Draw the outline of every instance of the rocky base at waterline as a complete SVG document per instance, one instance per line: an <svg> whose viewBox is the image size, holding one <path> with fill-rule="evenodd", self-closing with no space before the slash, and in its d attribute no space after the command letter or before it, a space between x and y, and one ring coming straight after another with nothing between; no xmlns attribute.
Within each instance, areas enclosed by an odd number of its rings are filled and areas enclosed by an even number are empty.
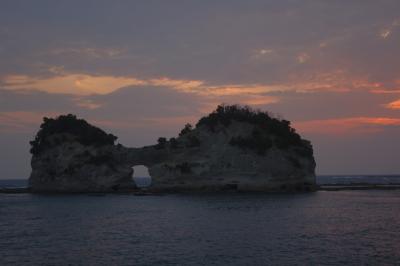
<svg viewBox="0 0 400 266"><path fill-rule="evenodd" d="M31 192L30 188L1 188L0 186L0 194L14 194L29 193Z"/></svg>
<svg viewBox="0 0 400 266"><path fill-rule="evenodd" d="M289 121L273 118L267 113L236 105L227 106L221 105L215 111L199 120L195 127L188 124L183 128L178 137L169 139L160 137L157 144L140 148L128 148L114 142L117 138L73 115L63 115L54 119L45 118L37 135L31 143L32 169L29 184L32 192L108 192L131 191L136 189L132 176L132 165L146 165L152 178L152 185L148 190L153 192L216 191L310 191L316 190L315 179L315 163L311 143L301 138L291 126Z"/></svg>
<svg viewBox="0 0 400 266"><path fill-rule="evenodd" d="M398 185L366 184L368 185L329 185L315 186L312 191L326 191L361 190L400 190L400 184ZM52 192L52 191L43 192L41 193L54 194L61 194L59 193L67 194L84 193L90 195L100 196L105 195L109 193L116 194L131 194L137 196L157 195L161 194L155 191L144 189L136 188L132 190L118 191L111 190L104 192L70 192L66 191L62 192L56 191ZM214 190L210 191L206 190L176 190L178 191L170 190L165 190L161 193L175 193L173 192L182 193L201 193L206 192L211 193L215 192L218 193L225 192L229 193L233 192L237 193L243 192L245 193L250 191L233 190L228 187L226 188L220 187L219 190ZM29 188L0 188L0 194L17 194L30 193L33 191ZM299 191L296 187L289 188L273 190L268 190L269 193L285 193L302 192L306 192L311 191L307 188L301 186ZM266 191L258 191L262 193Z"/></svg>

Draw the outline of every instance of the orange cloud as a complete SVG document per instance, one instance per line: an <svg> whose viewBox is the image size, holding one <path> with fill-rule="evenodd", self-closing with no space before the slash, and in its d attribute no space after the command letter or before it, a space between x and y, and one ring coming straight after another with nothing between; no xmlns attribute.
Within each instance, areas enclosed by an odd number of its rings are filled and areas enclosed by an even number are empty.
<svg viewBox="0 0 400 266"><path fill-rule="evenodd" d="M18 91L27 90L35 90L44 91L50 93L57 93L70 94L78 96L76 103L78 106L89 109L95 109L101 107L98 103L91 101L84 100L82 96L97 94L108 94L117 90L122 87L131 86L164 86L185 93L193 93L203 97L209 97L208 101L219 102L224 102L225 98L234 97L237 103L252 105L258 105L274 103L280 100L276 97L268 96L264 94L275 92L295 91L301 93L311 93L317 91L347 92L353 89L362 90L367 89L374 93L380 93L385 89L383 85L379 83L369 82L367 78L352 78L347 75L345 71L338 70L327 73L321 73L310 78L299 76L290 76L286 82L271 84L221 84L215 85L202 80L176 79L164 77L145 79L134 77L124 76L94 75L74 73L67 73L62 67L49 69L55 76L46 78L44 77L35 77L24 75L11 75L4 77L0 80L4 88Z"/></svg>
<svg viewBox="0 0 400 266"><path fill-rule="evenodd" d="M294 127L300 132L304 133L323 134L334 135L370 133L374 133L382 131L382 127L387 126L400 126L400 118L376 117L349 117L351 118L328 119L322 120L300 121L294 123Z"/></svg>
<svg viewBox="0 0 400 266"><path fill-rule="evenodd" d="M44 91L50 93L58 93L79 95L104 94L108 94L120 88L128 86L164 86L173 88L180 91L189 92L195 92L204 88L204 81L196 80L188 80L172 79L165 77L150 79L139 79L134 77L112 76L100 76L84 74L69 74L63 71L63 69L56 69L50 68L51 72L60 75L48 78L41 78L24 75L11 75L7 76L2 79L3 86L7 89L20 90L35 90Z"/></svg>
<svg viewBox="0 0 400 266"><path fill-rule="evenodd" d="M259 95L249 95L247 99L246 98L242 100L242 103L248 105L264 105L274 103L280 102L279 101L278 97Z"/></svg>
<svg viewBox="0 0 400 266"><path fill-rule="evenodd" d="M198 94L204 96L215 96L213 97L225 96L258 94L276 91L285 91L293 88L285 85L275 85L245 84L222 85L216 86L207 84L203 81L197 80L172 79L167 77L148 79L139 79L132 77L98 76L83 74L68 74L64 73L63 75L47 78L39 78L22 75L13 75L7 76L2 80L3 86L7 89L22 91L23 90L34 90L43 91L49 93L54 93L71 94L81 96L96 94L108 94L122 87L131 86L163 86L171 88L181 92ZM76 103L80 106L92 109L99 107L97 104L85 102L80 100ZM255 101L266 101L267 97L263 96L252 100Z"/></svg>
<svg viewBox="0 0 400 266"><path fill-rule="evenodd" d="M258 94L276 91L282 91L287 90L287 88L283 86L269 86L257 84L239 85L232 84L232 85L211 86L203 87L202 91L200 92L201 94L217 96L234 95L235 95Z"/></svg>
<svg viewBox="0 0 400 266"><path fill-rule="evenodd" d="M142 85L146 83L140 79L122 77L106 76L94 76L83 74L69 74L67 75L57 76L49 78L37 78L24 75L15 75L7 76L3 79L4 87L8 89L20 90L23 89L31 89L48 92L49 93L59 93L80 95L101 94L107 94L116 90L119 88L131 85Z"/></svg>
<svg viewBox="0 0 400 266"><path fill-rule="evenodd" d="M385 105L386 108L391 109L400 109L400 99L389 103Z"/></svg>
<svg viewBox="0 0 400 266"><path fill-rule="evenodd" d="M83 108L91 110L97 109L101 107L102 105L99 103L94 102L94 101L89 99L85 99L81 97L74 99L76 105Z"/></svg>
<svg viewBox="0 0 400 266"><path fill-rule="evenodd" d="M186 91L191 91L200 88L204 85L204 82L199 80L179 80L171 79L167 77L161 77L163 78L150 79L147 83L147 84L157 86L162 86L171 87L179 90Z"/></svg>

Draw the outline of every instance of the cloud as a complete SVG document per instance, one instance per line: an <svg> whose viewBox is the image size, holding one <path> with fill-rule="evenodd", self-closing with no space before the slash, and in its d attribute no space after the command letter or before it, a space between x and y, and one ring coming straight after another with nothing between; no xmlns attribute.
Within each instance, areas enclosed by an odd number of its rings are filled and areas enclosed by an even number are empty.
<svg viewBox="0 0 400 266"><path fill-rule="evenodd" d="M394 30L396 30L396 28L400 26L400 20L398 19L394 19L391 24L387 27L382 29L381 30L379 34L379 35L382 39L386 39L390 37L393 33Z"/></svg>
<svg viewBox="0 0 400 266"><path fill-rule="evenodd" d="M130 86L151 86L170 87L178 90L190 92L205 86L204 81L196 80L173 79L166 77L161 77L146 79L142 79L134 77L125 76L93 75L81 73L69 73L65 71L63 67L50 67L49 71L54 75L50 77L39 77L24 75L8 75L0 79L3 88L14 90L36 90L51 93L80 95L101 94L109 94L123 87Z"/></svg>
<svg viewBox="0 0 400 266"><path fill-rule="evenodd" d="M297 57L297 62L301 64L302 64L306 63L310 58L310 55L307 55L309 54L302 52L304 53L300 53Z"/></svg>
<svg viewBox="0 0 400 266"><path fill-rule="evenodd" d="M89 109L91 110L100 108L103 105L98 103L97 103L90 99L88 99L81 97L77 97L79 98L74 98L74 100L77 106L87 109Z"/></svg>
<svg viewBox="0 0 400 266"><path fill-rule="evenodd" d="M91 58L104 58L113 59L120 58L124 56L124 50L117 48L110 48L104 47L106 48L86 47L66 47L64 48L56 48L52 49L46 53L50 55L57 56L61 55L76 56L82 57L83 56Z"/></svg>
<svg viewBox="0 0 400 266"><path fill-rule="evenodd" d="M75 95L106 94L125 86L132 85L142 85L143 81L133 78L106 76L96 76L84 74L67 74L69 75L56 76L48 78L31 77L24 75L11 75L7 76L2 79L3 87L8 89L17 90L25 89L28 90L37 90L49 93L74 94Z"/></svg>
<svg viewBox="0 0 400 266"><path fill-rule="evenodd" d="M384 29L382 30L381 30L380 34L379 34L381 38L385 39L389 37L392 32L390 29Z"/></svg>
<svg viewBox="0 0 400 266"><path fill-rule="evenodd" d="M366 77L351 77L343 71L339 70L331 72L321 73L317 73L313 77L305 79L302 75L295 75L291 76L284 82L274 83L215 84L205 80L176 79L168 77L163 77L141 78L130 76L93 75L82 73L68 73L61 67L51 67L50 70L54 75L50 77L37 77L25 75L8 75L2 78L1 83L4 88L11 90L36 90L54 94L68 94L80 96L95 94L109 94L123 87L130 86L147 86L168 87L178 91L206 96L220 96L241 95L245 96L249 94L254 95L274 92L291 91L305 92L320 91L348 91L354 89L366 89L378 91L386 88L382 84L375 82L370 82Z"/></svg>
<svg viewBox="0 0 400 266"><path fill-rule="evenodd" d="M400 109L400 99L398 100L396 100L385 105L386 108L391 109L397 110Z"/></svg>
<svg viewBox="0 0 400 266"><path fill-rule="evenodd" d="M185 80L173 79L166 77L163 77L159 78L154 78L147 81L145 83L149 85L158 86L164 86L174 88L178 90L190 92L199 88L202 88L205 82L204 81L196 80Z"/></svg>
<svg viewBox="0 0 400 266"><path fill-rule="evenodd" d="M400 118L380 117L350 117L346 118L326 119L321 120L299 121L294 123L295 128L300 132L308 134L315 134L338 135L349 135L360 134L377 133L383 131L385 127L400 127Z"/></svg>
<svg viewBox="0 0 400 266"><path fill-rule="evenodd" d="M251 54L250 59L257 60L264 60L273 58L277 56L277 54L275 50L274 49L266 48L262 48L260 49L256 49L251 52Z"/></svg>
<svg viewBox="0 0 400 266"><path fill-rule="evenodd" d="M374 89L369 91L372 93L377 94L400 94L400 90L396 90L380 89Z"/></svg>
<svg viewBox="0 0 400 266"><path fill-rule="evenodd" d="M32 135L38 126L28 114L44 115L71 112L103 126L121 136L124 142L140 145L154 142L159 135L175 135L184 120L193 120L210 111L221 102L247 104L279 114L294 122L299 121L308 135L329 128L334 132L344 128L342 136L349 134L353 143L363 136L372 136L369 142L384 143L383 137L389 130L394 141L399 137L393 133L397 119L400 63L398 59L400 38L399 1L363 1L361 9L359 1L347 1L345 5L340 1L229 1L229 5L224 1L187 1L183 3L161 1L156 5L147 1L124 1L117 5L87 1L79 2L59 0L42 3L26 1L23 13L20 5L11 1L0 9L0 54L0 111L6 128L18 130L32 128ZM337 150L338 138L327 133L323 143L317 143L317 148L332 145L332 152L326 155L326 161L336 161L344 157ZM390 150L394 143L387 143L385 152ZM361 163L366 166L371 159L364 159ZM336 169L333 162L330 169Z"/></svg>
<svg viewBox="0 0 400 266"><path fill-rule="evenodd" d="M307 92L299 91L289 91L277 92L266 94L272 96L276 96L280 101L259 107L274 113L279 114L289 120L294 121L316 120L333 119L340 117L388 117L399 116L383 106L393 100L394 94L374 94L365 89L353 90L341 91L323 90Z"/></svg>
<svg viewBox="0 0 400 266"><path fill-rule="evenodd" d="M164 117L172 121L174 117L198 117L213 110L219 103L239 103L251 105L257 105L274 103L280 100L275 96L253 94L249 93L245 95L232 93L230 90L219 93L200 93L192 89L202 83L180 80L170 80L163 78L158 79L152 79L150 82L157 85L128 86L117 89L107 94L96 94L84 95L53 93L49 93L44 91L13 89L0 89L0 112L29 112L41 114L46 113L73 113L80 114L85 117L92 118L99 120L116 121L115 125L123 125L122 120L137 124L143 123L147 124L159 121L163 121Z"/></svg>

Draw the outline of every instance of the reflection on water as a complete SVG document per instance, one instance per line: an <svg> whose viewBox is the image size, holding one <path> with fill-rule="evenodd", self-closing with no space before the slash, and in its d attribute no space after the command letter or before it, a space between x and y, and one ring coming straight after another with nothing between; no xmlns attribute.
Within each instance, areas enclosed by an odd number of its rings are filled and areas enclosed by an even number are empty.
<svg viewBox="0 0 400 266"><path fill-rule="evenodd" d="M266 195L258 194L227 194L146 196L142 197L126 195L108 195L103 197L85 196L45 196L22 194L12 195L0 194L0 265L43 265L185 265L294 265L298 264L317 265L347 264L351 265L374 264L400 264L400 191L341 191L291 195L287 194Z"/></svg>

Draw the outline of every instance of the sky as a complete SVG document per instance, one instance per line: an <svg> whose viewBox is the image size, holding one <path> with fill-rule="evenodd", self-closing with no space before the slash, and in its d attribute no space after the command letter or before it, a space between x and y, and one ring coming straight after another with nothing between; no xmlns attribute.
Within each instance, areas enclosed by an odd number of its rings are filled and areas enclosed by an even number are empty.
<svg viewBox="0 0 400 266"><path fill-rule="evenodd" d="M1 0L0 17L0 179L29 177L30 170L29 141L33 139L44 116L53 117L62 114L72 113L119 137L118 141L125 146L141 146L155 143L158 137L171 137L176 135L187 122L194 123L221 103L249 105L290 121L300 134L312 142L317 164L317 174L400 174L400 64L400 0L309 1L279 0L274 1L242 0L163 1L81 0L35 1Z"/></svg>

